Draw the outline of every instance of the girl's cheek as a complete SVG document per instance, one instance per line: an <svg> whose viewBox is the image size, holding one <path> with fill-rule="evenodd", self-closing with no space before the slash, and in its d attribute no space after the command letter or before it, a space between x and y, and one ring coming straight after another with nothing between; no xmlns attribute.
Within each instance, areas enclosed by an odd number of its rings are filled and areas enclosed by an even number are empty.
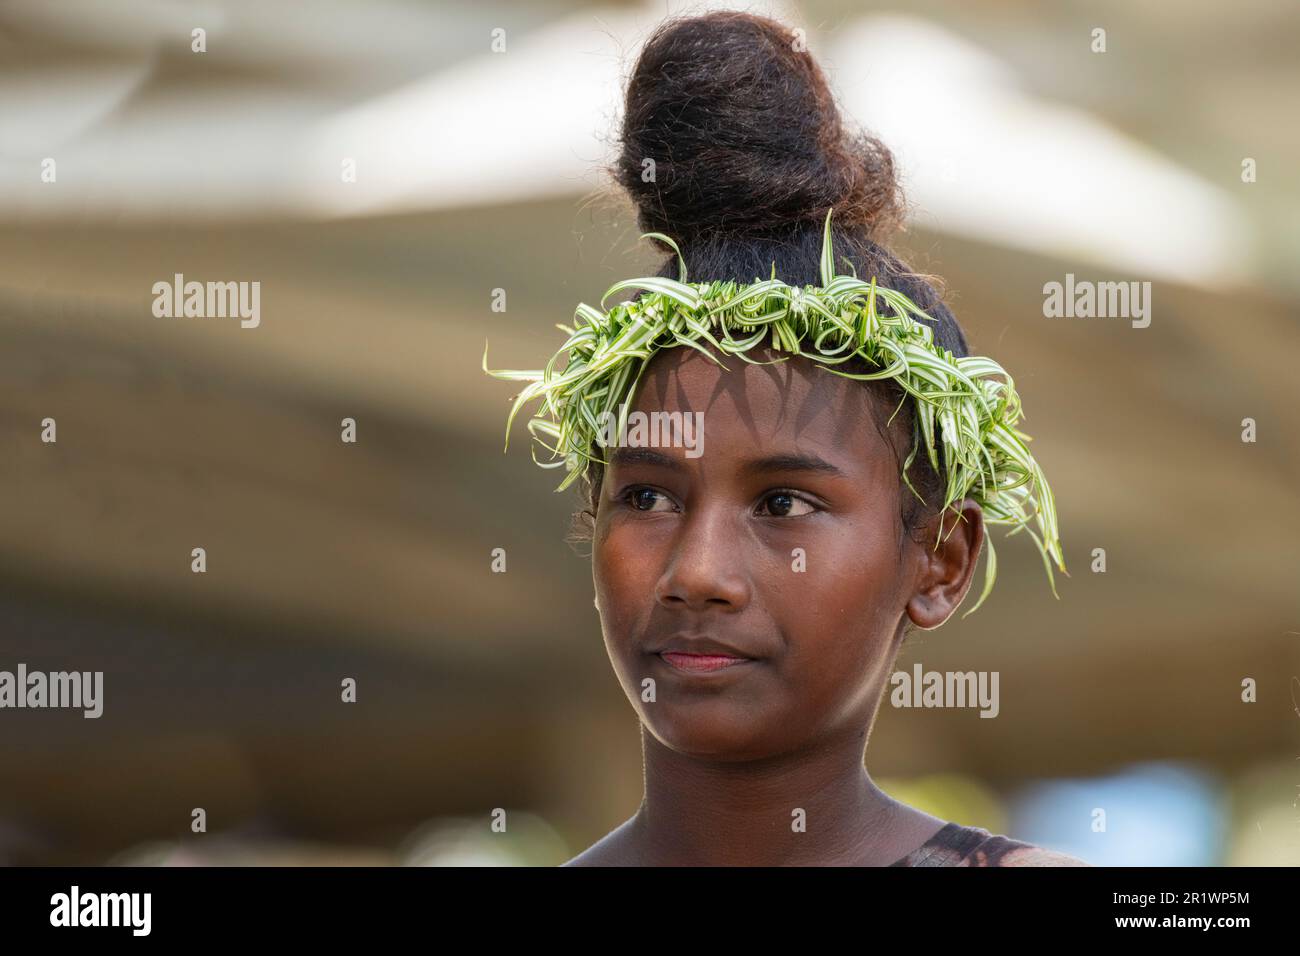
<svg viewBox="0 0 1300 956"><path fill-rule="evenodd" d="M653 598L653 581L646 579L646 563L643 555L639 555L636 548L623 546L623 542L619 534L605 535L593 552L593 557L598 598L604 615L615 621L627 615L638 603Z"/></svg>
<svg viewBox="0 0 1300 956"><path fill-rule="evenodd" d="M653 588L651 584L643 580L635 568L627 562L617 562L608 569L602 583L602 588L606 610L614 621L620 621L637 616L639 609L647 603L653 600Z"/></svg>
<svg viewBox="0 0 1300 956"><path fill-rule="evenodd" d="M657 602L656 591L661 567L656 556L648 552L645 536L613 534L606 541L596 575L596 582L602 627L608 646L621 652L630 650L629 644L637 634L643 633L647 624L655 615Z"/></svg>

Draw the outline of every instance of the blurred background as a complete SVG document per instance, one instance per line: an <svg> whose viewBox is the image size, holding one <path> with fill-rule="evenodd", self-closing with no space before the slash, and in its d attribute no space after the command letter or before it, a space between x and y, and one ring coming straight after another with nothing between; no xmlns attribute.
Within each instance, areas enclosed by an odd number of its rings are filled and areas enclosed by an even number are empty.
<svg viewBox="0 0 1300 956"><path fill-rule="evenodd" d="M621 88L641 41L666 14L727 5L655 3L211 2L9 0L0 6L0 669L104 671L104 713L0 709L0 863L557 865L632 815L642 795L638 725L604 655L588 562L562 540L575 498L532 461L522 414L502 454L512 386L481 373L484 341L492 368L539 368L579 303L659 264L600 170L612 152ZM1011 369L1058 506L1069 576L1052 599L1036 550L1018 539L998 548L999 584L979 613L912 639L898 668L999 671L1002 711L881 709L866 763L887 791L935 814L1110 864L1300 864L1300 602L1297 584L1300 442L1295 360L1300 339L1300 7L1290 2L922 2L748 4L803 30L849 115L895 149L915 213L897 248L915 267L940 274L973 346ZM260 322L153 316L154 282L260 281ZM1044 286L1075 280L1151 282L1151 320L1043 317ZM507 549L508 573L491 572L492 548ZM491 832L493 809L508 812L508 833ZM191 833L192 809L206 810L207 833ZM190 571L194 547L206 549L207 573ZM340 441L342 419L356 419L356 443ZM356 680L356 703L340 702L343 679ZM44 418L57 421L57 443L41 441ZM507 311L492 311L493 289L506 289Z"/></svg>

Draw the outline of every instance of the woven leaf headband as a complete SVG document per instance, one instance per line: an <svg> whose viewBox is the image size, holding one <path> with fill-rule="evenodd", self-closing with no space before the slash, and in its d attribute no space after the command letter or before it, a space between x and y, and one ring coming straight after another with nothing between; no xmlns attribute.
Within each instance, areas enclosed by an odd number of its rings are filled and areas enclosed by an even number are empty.
<svg viewBox="0 0 1300 956"><path fill-rule="evenodd" d="M555 491L563 491L579 477L587 460L606 462L590 453L602 434L602 424L617 416L619 435L625 434L629 402L654 352L680 345L695 348L726 369L699 341L752 364L777 364L790 356L760 363L744 354L770 336L773 349L807 357L825 371L856 380L893 378L916 403L915 442L903 466L903 481L921 499L907 474L923 440L932 467L941 470L934 435L940 429L946 490L943 508L968 496L983 508L988 556L985 583L978 601L963 617L975 611L990 593L997 573L989 525L1013 526L1007 537L1026 531L1037 543L1054 597L1053 560L1068 577L1060 545L1054 499L1043 472L1026 447L1031 438L1014 427L1023 415L1013 380L995 360L981 356L958 357L934 344L932 329L912 316L935 321L906 296L856 276L836 275L828 211L820 264L821 286L792 287L774 277L742 285L735 282L687 283L686 264L675 241L659 232L641 235L667 243L677 254L681 278L645 277L618 281L601 297L601 310L579 303L573 328L557 324L570 337L541 370L489 370L486 341L482 369L493 377L531 383L517 395L506 424L506 451L511 427L522 405L543 398L548 416L532 417L528 423L530 434L558 460L535 462L543 468L568 467L567 476ZM881 371L857 375L830 367L861 355ZM605 310L606 299L624 289L642 289L640 297ZM564 370L555 369L561 355L569 356ZM551 446L538 433L556 441Z"/></svg>

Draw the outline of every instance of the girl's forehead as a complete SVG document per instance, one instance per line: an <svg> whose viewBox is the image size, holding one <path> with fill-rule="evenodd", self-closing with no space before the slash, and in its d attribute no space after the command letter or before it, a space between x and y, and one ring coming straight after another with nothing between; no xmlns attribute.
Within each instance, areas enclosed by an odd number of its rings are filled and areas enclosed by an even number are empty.
<svg viewBox="0 0 1300 956"><path fill-rule="evenodd" d="M864 383L826 372L804 357L794 356L774 365L755 365L735 356L719 355L725 369L690 347L674 347L654 355L627 410L652 415L657 412L689 416L704 435L704 455L737 460L757 454L814 452L843 469L854 468L856 472L873 471L883 458L892 463L892 449L887 448L876 417L878 399ZM779 353L760 354L756 348L750 357L766 362Z"/></svg>
<svg viewBox="0 0 1300 956"><path fill-rule="evenodd" d="M631 410L717 413L719 417L750 411L771 425L779 423L806 425L809 419L851 413L867 414L877 400L865 383L835 375L802 356L787 356L780 363L757 365L736 356L718 355L725 369L696 350L681 346L662 350L653 357L629 406ZM750 355L768 363L772 357Z"/></svg>

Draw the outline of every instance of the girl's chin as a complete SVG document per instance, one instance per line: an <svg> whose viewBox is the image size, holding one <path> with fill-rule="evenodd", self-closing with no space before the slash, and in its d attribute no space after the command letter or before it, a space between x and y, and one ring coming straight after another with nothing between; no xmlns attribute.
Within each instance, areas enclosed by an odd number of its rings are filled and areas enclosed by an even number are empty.
<svg viewBox="0 0 1300 956"><path fill-rule="evenodd" d="M646 724L647 731L665 748L683 756L722 761L744 761L757 759L768 754L771 749L760 745L752 721L737 720L735 728L713 727L705 729L698 726L698 720L666 721L663 714L659 714L653 724Z"/></svg>

